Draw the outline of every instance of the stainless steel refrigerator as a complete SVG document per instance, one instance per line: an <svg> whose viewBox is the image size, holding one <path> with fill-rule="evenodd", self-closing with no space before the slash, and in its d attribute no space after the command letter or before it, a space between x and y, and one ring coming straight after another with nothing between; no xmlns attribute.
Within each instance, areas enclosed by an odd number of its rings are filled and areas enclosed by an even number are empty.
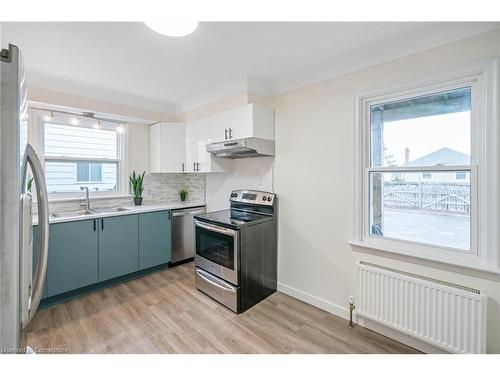
<svg viewBox="0 0 500 375"><path fill-rule="evenodd" d="M38 156L34 149L28 142L28 115L26 79L24 65L19 48L10 44L7 49L2 49L0 53L1 82L0 99L0 256L0 352L9 353L22 352L25 345L23 338L23 330L36 312L43 292L48 256L49 222L47 193L42 165ZM39 248L33 249L32 228L32 196L27 187L27 174L32 175L34 179L34 191L36 188L36 203L38 207Z"/></svg>

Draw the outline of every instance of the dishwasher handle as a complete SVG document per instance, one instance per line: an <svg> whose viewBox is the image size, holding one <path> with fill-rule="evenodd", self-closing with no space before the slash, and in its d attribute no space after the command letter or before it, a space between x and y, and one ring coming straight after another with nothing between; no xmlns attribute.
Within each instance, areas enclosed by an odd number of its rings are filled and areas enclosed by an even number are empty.
<svg viewBox="0 0 500 375"><path fill-rule="evenodd" d="M194 215L201 214L205 213L205 208L201 209L189 209L174 211L172 211L172 215L173 217L177 217L189 215Z"/></svg>

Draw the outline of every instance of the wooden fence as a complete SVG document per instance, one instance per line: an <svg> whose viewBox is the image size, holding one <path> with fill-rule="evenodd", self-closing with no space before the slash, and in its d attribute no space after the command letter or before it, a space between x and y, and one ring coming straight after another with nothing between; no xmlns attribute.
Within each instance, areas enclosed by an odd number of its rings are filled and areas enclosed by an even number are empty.
<svg viewBox="0 0 500 375"><path fill-rule="evenodd" d="M431 211L435 211L466 215L470 214L470 183L444 182L384 182L383 189L384 203L384 207L389 208L400 208Z"/></svg>

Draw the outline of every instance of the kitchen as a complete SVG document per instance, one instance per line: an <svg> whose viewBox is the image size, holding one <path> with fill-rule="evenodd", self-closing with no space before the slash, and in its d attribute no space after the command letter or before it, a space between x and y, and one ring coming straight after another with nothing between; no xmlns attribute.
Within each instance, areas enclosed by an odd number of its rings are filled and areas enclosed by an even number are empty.
<svg viewBox="0 0 500 375"><path fill-rule="evenodd" d="M2 259L3 272L18 270L9 289L2 283L2 346L38 353L203 354L368 353L386 354L441 353L500 353L498 313L500 264L494 231L499 213L489 203L497 192L495 115L500 33L499 22L465 23L248 23L198 22L183 36L169 36L151 22L2 22L2 134L2 173L2 236L21 252ZM462 156L459 162L442 161L435 148ZM142 57L141 65L126 56L132 45ZM15 213L20 220L18 233L7 220ZM416 217L425 220L418 232L410 229ZM448 240L460 236L465 242L459 249ZM437 155L431 164L410 164L417 160L429 160L428 155ZM338 34L351 34L352 41L340 40ZM17 289L15 303L5 296ZM97 58L84 60L91 48ZM295 53L298 44L306 52L300 56ZM359 50L371 58L358 58ZM20 195L19 203L8 197Z"/></svg>

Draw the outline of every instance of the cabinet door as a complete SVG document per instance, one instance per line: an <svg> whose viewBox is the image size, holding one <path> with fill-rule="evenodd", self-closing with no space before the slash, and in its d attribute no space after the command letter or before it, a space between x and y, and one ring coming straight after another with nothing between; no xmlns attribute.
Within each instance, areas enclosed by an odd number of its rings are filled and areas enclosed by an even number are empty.
<svg viewBox="0 0 500 375"><path fill-rule="evenodd" d="M211 124L216 132L219 128L228 129L228 139L237 139L250 137L252 136L253 108L253 104L238 107L230 110L215 114L211 116ZM220 140L224 140L224 136L223 138Z"/></svg>
<svg viewBox="0 0 500 375"><path fill-rule="evenodd" d="M229 140L229 129L231 125L231 116L226 115L228 114L226 113L231 111L225 111L223 112L215 113L210 116L209 137L209 142L218 142L222 141Z"/></svg>
<svg viewBox="0 0 500 375"><path fill-rule="evenodd" d="M97 221L91 220L78 221L62 223L50 224L49 246L47 276L47 296L52 296L92 284L98 282L98 240Z"/></svg>
<svg viewBox="0 0 500 375"><path fill-rule="evenodd" d="M156 124L149 127L149 134L150 138L149 142L150 148L150 173L161 173L161 161L160 163L161 157L161 124Z"/></svg>
<svg viewBox="0 0 500 375"><path fill-rule="evenodd" d="M215 157L206 151L206 146L209 140L210 124L210 117L205 117L200 119L194 120L187 123L186 132L187 145L186 160L187 172L198 172L202 173L219 172L227 172L231 166L231 160Z"/></svg>
<svg viewBox="0 0 500 375"><path fill-rule="evenodd" d="M166 263L171 260L171 214L169 210L149 213L139 214L139 269L143 269Z"/></svg>
<svg viewBox="0 0 500 375"><path fill-rule="evenodd" d="M39 243L39 229L38 225L34 225L33 228L33 262L32 266L33 274L33 278L36 271L38 265L39 247L38 249ZM42 299L47 297L48 293L47 292L47 274L46 276L43 295L42 294ZM47 269L47 273L48 275L48 271Z"/></svg>
<svg viewBox="0 0 500 375"><path fill-rule="evenodd" d="M206 151L206 146L208 142L208 134L210 121L208 117L198 119L187 122L186 127L186 172L206 172L207 166L207 162L209 154Z"/></svg>
<svg viewBox="0 0 500 375"><path fill-rule="evenodd" d="M126 215L99 219L99 281L103 281L137 271L138 271L138 215Z"/></svg>
<svg viewBox="0 0 500 375"><path fill-rule="evenodd" d="M162 123L161 126L160 159L161 171L164 173L176 173L185 172L186 154L186 127L185 123Z"/></svg>
<svg viewBox="0 0 500 375"><path fill-rule="evenodd" d="M211 137L218 137L213 141L221 141L225 140L225 129L228 129L228 139L238 139L250 137L255 137L269 139L274 139L274 111L270 108L252 103L212 115L211 118Z"/></svg>

